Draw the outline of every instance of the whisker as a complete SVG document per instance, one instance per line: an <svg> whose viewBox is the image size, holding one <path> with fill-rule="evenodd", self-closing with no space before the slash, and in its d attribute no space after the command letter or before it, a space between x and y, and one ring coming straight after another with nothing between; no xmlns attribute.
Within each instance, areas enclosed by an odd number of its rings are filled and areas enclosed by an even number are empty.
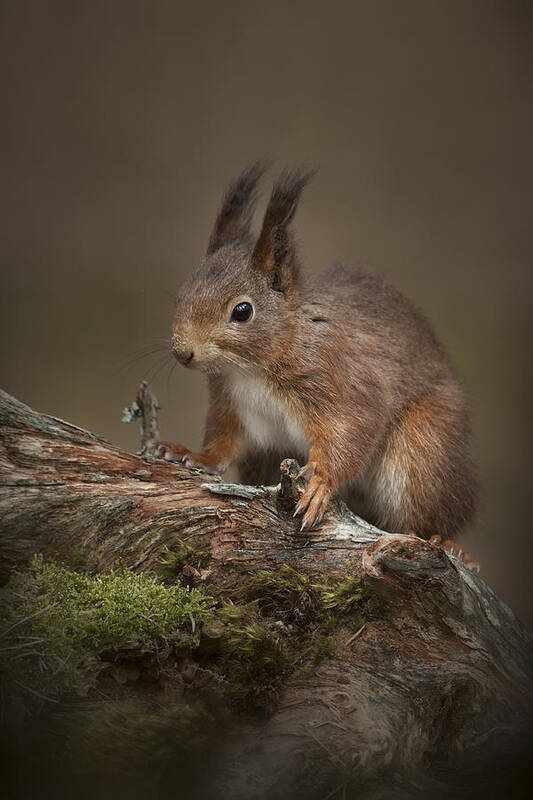
<svg viewBox="0 0 533 800"><path fill-rule="evenodd" d="M175 359L174 362L170 367L167 377L166 384L166 389L168 392L169 388L170 380L178 363Z"/></svg>
<svg viewBox="0 0 533 800"><path fill-rule="evenodd" d="M170 354L166 354L160 355L152 363L148 365L146 369L143 368L142 371L143 376L145 380L151 379L151 377L159 368L163 364L165 364L170 357ZM141 372L141 370L138 371Z"/></svg>
<svg viewBox="0 0 533 800"><path fill-rule="evenodd" d="M159 375L165 367L170 366L170 361L172 358L172 354L168 354L161 359L149 370L145 374L145 378L150 382L154 382Z"/></svg>
<svg viewBox="0 0 533 800"><path fill-rule="evenodd" d="M133 366L138 364L145 359L154 356L165 353L168 354L170 349L170 343L166 341L164 345L148 345L129 355L118 366L117 372L121 374Z"/></svg>

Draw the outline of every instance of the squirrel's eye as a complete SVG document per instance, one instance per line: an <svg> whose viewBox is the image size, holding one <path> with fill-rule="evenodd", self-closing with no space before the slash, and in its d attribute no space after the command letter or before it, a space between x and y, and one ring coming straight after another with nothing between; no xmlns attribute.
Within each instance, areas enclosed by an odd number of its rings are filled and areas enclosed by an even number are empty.
<svg viewBox="0 0 533 800"><path fill-rule="evenodd" d="M247 302L241 302L235 306L232 312L231 317L231 321L243 322L248 321L251 317L253 313L253 308L251 304Z"/></svg>

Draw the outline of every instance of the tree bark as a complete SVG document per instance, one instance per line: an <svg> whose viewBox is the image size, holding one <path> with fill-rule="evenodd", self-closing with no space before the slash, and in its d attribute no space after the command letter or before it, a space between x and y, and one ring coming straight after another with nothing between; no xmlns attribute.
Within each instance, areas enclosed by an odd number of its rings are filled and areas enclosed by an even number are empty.
<svg viewBox="0 0 533 800"><path fill-rule="evenodd" d="M320 529L302 534L291 513L302 489L293 460L282 463L280 487L240 486L145 455L133 455L92 434L57 418L39 414L5 393L0 392L0 554L3 579L36 552L73 563L81 556L92 571L108 571L121 563L135 570L160 570L162 554L185 541L207 554L207 563L194 579L220 591L232 589L259 569L278 570L284 564L329 575L343 571L361 579L379 599L379 614L371 615L356 633L339 627L335 654L310 672L294 671L287 679L278 707L267 720L240 719L218 751L211 790L229 798L275 798L481 796L501 778L503 784L531 752L533 669L532 636L484 582L438 546L415 537L382 532L352 514L340 501L333 501ZM143 452L149 452L157 428L149 421ZM154 396L147 397L154 412Z"/></svg>

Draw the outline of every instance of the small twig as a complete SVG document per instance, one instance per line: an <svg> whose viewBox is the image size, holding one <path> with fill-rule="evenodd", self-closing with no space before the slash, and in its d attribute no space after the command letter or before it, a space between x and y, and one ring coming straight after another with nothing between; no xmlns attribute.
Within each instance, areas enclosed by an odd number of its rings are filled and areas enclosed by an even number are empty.
<svg viewBox="0 0 533 800"><path fill-rule="evenodd" d="M360 629L349 638L345 644L345 646L349 646L362 632L365 628L366 627L366 623L362 625Z"/></svg>
<svg viewBox="0 0 533 800"><path fill-rule="evenodd" d="M143 380L140 385L135 400L130 407L124 408L122 414L122 422L129 423L136 419L140 419L141 434L141 445L136 454L143 456L154 456L156 447L160 439L158 420L158 412L160 408L154 393L146 381Z"/></svg>

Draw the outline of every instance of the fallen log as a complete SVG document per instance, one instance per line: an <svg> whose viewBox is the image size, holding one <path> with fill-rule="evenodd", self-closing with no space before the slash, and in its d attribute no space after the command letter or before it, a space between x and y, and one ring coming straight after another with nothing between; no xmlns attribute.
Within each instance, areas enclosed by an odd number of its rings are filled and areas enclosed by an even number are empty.
<svg viewBox="0 0 533 800"><path fill-rule="evenodd" d="M150 456L157 436L157 403L143 384L130 417L141 416L145 428L140 456L128 453L97 436L60 419L36 413L6 393L0 392L0 562L4 582L36 553L95 575L126 566L135 572L163 574L175 554L175 579L182 585L198 587L214 597L214 616L195 633L199 638L178 663L180 693L204 701L224 733L206 752L201 774L194 778L195 796L240 798L413 797L478 797L514 790L533 751L533 641L531 635L483 581L440 547L419 538L380 531L352 514L341 501L334 500L319 530L301 533L292 512L302 489L295 461L282 462L280 485L272 487L231 484ZM224 626L215 609L226 603L250 606L255 620L246 632L253 639L253 625L267 625L285 655L266 702L258 709L214 696L220 650L205 649L206 640L224 639ZM232 654L237 680L239 655ZM317 637L327 629L327 646ZM133 680L127 691L138 691Z"/></svg>

